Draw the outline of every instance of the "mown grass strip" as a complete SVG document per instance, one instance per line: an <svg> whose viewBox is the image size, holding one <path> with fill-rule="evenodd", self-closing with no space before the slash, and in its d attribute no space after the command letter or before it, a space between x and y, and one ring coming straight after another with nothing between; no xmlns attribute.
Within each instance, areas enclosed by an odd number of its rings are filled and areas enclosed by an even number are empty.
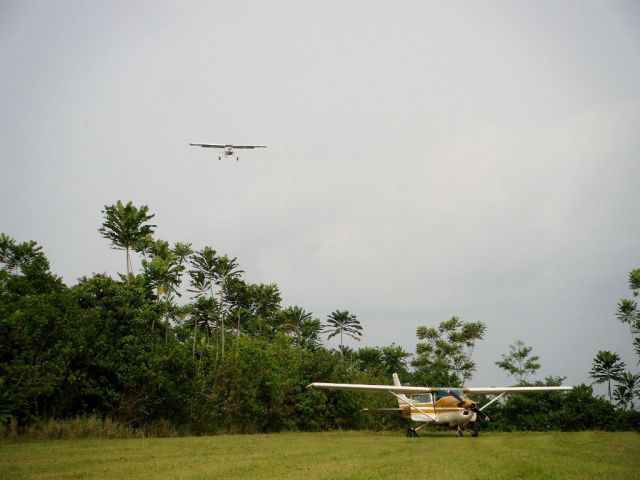
<svg viewBox="0 0 640 480"><path fill-rule="evenodd" d="M0 478L13 479L123 478L186 479L235 478L266 479L276 478L339 479L413 478L418 477L457 479L498 479L531 478L537 479L636 478L640 463L640 435L633 433L582 432L576 433L486 433L475 439L453 437L450 432L430 433L416 439L408 439L398 433L348 432L323 433L284 433L267 435L234 435L154 439L87 439L32 442L7 442L0 444Z"/></svg>

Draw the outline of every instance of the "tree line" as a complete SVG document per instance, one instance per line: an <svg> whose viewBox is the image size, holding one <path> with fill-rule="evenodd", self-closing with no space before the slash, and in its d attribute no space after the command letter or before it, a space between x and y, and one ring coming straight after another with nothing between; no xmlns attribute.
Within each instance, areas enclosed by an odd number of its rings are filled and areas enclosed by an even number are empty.
<svg viewBox="0 0 640 480"><path fill-rule="evenodd" d="M67 287L52 271L42 248L35 241L18 242L6 234L0 234L0 424L13 423L19 429L50 419L66 419L89 415L108 418L135 429L146 429L160 421L180 433L253 432L347 428L399 428L404 422L399 417L373 416L362 411L365 406L394 406L395 399L384 396L312 390L305 388L311 382L389 383L392 372L397 372L404 384L461 386L471 379L476 369L472 350L487 334L484 322L465 322L455 316L434 326L419 326L415 355L396 345L353 349L344 345L345 336L359 341L364 332L360 319L346 309L336 309L323 321L300 306L284 306L277 284L248 283L237 259L207 246L197 249L185 241L173 244L157 238L148 207L119 202L103 208L104 221L97 231L116 249L123 251L125 270L114 278L105 274L92 274ZM528 397L515 395L494 405L491 428L510 429L638 428L640 418L633 401L638 395L638 376L613 367L599 352L591 371L595 381L612 382L616 385L608 400L594 396L591 386L584 384L568 394L552 392ZM515 342L496 364L521 384L539 368L539 360L523 342ZM636 346L640 329L636 301L621 301L618 318L629 324ZM340 339L339 348L331 349L323 344L323 336ZM558 385L562 377L551 377L537 384ZM134 271L133 253L139 256L140 271Z"/></svg>

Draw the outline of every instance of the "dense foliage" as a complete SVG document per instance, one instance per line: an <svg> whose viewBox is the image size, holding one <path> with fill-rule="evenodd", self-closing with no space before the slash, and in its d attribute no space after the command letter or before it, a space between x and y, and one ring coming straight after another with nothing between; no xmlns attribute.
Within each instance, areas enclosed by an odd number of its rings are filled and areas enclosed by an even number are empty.
<svg viewBox="0 0 640 480"><path fill-rule="evenodd" d="M455 317L436 326L418 328L419 348L409 369L410 354L397 345L374 347L328 349L322 345L321 333L359 338L364 330L356 316L345 310L335 310L324 324L300 306L282 307L280 293L276 284L252 284L245 281L236 258L220 255L209 246L195 252L189 243L170 244L152 237L148 208L119 203L104 210L106 220L99 232L126 254L126 274L115 278L100 273L82 279L69 288L51 270L47 258L35 242L19 243L6 235L0 235L0 423L15 422L21 428L44 420L93 415L136 429L162 424L183 433L246 432L290 430L312 431L339 428L397 428L404 423L399 417L370 415L361 410L366 406L396 406L393 397L306 389L310 382L389 383L392 372L398 372L403 383L456 386L470 379L476 367L471 358L475 342L482 340L487 327L481 322L466 323ZM630 389L617 409L609 401L594 396L590 386L581 386L567 395L555 392L532 396L515 395L492 406L493 428L542 430L559 428L571 430L587 428L623 429L638 428L640 417L633 407L638 377L629 376ZM131 250L143 256L140 273L132 271ZM178 304L185 278L191 298ZM538 358L533 356L522 372L534 373ZM531 350L518 342L522 362ZM550 378L546 384L558 384L559 378Z"/></svg>

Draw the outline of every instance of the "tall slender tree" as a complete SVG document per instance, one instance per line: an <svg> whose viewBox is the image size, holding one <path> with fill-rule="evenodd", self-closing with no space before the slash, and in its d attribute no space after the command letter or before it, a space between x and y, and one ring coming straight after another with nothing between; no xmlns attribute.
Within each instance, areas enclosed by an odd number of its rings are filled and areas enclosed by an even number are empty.
<svg viewBox="0 0 640 480"><path fill-rule="evenodd" d="M194 303L189 306L189 315L186 319L187 324L193 325L192 356L195 357L197 341L197 335L198 331L204 332L205 337L204 340L207 345L210 337L214 335L217 321L217 315L218 309L217 300L213 297L207 297L201 296L196 298Z"/></svg>
<svg viewBox="0 0 640 480"><path fill-rule="evenodd" d="M126 251L126 266L127 278L132 274L132 266L130 254L130 250L139 251L143 250L154 232L156 226L146 223L155 216L148 213L148 208L145 204L139 208L135 207L130 200L125 206L119 199L115 205L105 205L103 212L104 216L104 221L102 225L99 229L101 235L112 243L112 248Z"/></svg>
<svg viewBox="0 0 640 480"><path fill-rule="evenodd" d="M213 288L216 275L215 271L217 259L217 252L209 246L205 246L202 250L196 251L190 258L189 262L191 267L189 271L190 281L190 286L189 291L193 293L198 302L199 306L197 310L198 315L194 317L193 346L193 354L195 357L195 349L198 323L197 318L209 318L209 315L214 315L215 312L206 312L207 307L218 309L218 305L214 298L214 292ZM208 341L209 335L210 327L207 322L206 334ZM203 299L208 299L208 301L200 301ZM215 350L217 355L218 349Z"/></svg>
<svg viewBox="0 0 640 480"><path fill-rule="evenodd" d="M213 287L216 277L216 266L218 258L217 253L213 248L206 246L201 250L196 252L191 256L190 261L191 268L188 272L192 278L192 287L191 292L195 293L197 297L206 295L213 296Z"/></svg>
<svg viewBox="0 0 640 480"><path fill-rule="evenodd" d="M249 284L249 297L251 304L251 309L258 326L258 334L262 334L264 327L269 324L280 308L280 304L282 299L277 284ZM273 332L269 332L271 335Z"/></svg>
<svg viewBox="0 0 640 480"><path fill-rule="evenodd" d="M297 348L301 351L303 344L303 335L305 327L309 322L313 320L313 316L311 312L307 312L302 308L298 306L293 306L280 311L278 317L279 329L285 332L292 333L296 341Z"/></svg>
<svg viewBox="0 0 640 480"><path fill-rule="evenodd" d="M640 397L640 374L633 374L630 372L625 372L619 376L617 385L613 392L613 398L617 403L618 405L622 405L624 409L633 408L633 400L635 396Z"/></svg>
<svg viewBox="0 0 640 480"><path fill-rule="evenodd" d="M341 311L337 310L328 315L327 324L325 327L325 333L329 333L327 338L330 339L336 335L340 335L340 350L342 356L343 348L343 334L359 342L363 329L359 321L354 314L352 314L347 311Z"/></svg>
<svg viewBox="0 0 640 480"><path fill-rule="evenodd" d="M621 299L618 304L618 308L615 316L622 322L629 326L635 351L640 360L640 311L635 300L631 299ZM640 269L634 269L629 274L628 285L633 297L637 297L640 290Z"/></svg>
<svg viewBox="0 0 640 480"><path fill-rule="evenodd" d="M146 249L150 259L143 259L142 264L144 277L150 287L155 290L158 304L162 306L163 315L165 326L165 340L167 340L171 317L170 313L175 310L175 304L173 300L175 296L182 296L179 290L181 283L181 278L185 268L184 264L187 258L192 252L190 244L178 242L171 249L169 243L163 240L150 241Z"/></svg>
<svg viewBox="0 0 640 480"><path fill-rule="evenodd" d="M599 351L593 361L592 368L589 373L594 380L594 383L602 383L606 382L608 387L608 392L609 402L612 403L612 397L611 384L612 380L616 381L620 379L625 369L625 363L622 362L618 354L610 351Z"/></svg>
<svg viewBox="0 0 640 480"><path fill-rule="evenodd" d="M225 305L225 299L227 291L227 285L230 278L239 278L244 272L238 268L237 257L229 258L226 254L221 257L218 257L214 269L215 276L214 280L219 289L219 318L221 338L221 357L224 358L225 346L225 316L226 312Z"/></svg>
<svg viewBox="0 0 640 480"><path fill-rule="evenodd" d="M618 308L615 316L623 323L627 324L629 327L633 338L640 333L638 323L640 319L640 311L637 306L637 301L630 299L621 299L618 304Z"/></svg>

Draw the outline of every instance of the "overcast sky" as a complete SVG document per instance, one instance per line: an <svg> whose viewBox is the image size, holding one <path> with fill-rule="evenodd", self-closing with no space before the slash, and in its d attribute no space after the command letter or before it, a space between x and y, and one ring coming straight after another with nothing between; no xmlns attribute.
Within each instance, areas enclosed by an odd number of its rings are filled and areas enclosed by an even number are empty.
<svg viewBox="0 0 640 480"><path fill-rule="evenodd" d="M628 329L614 318L618 299L627 296L627 272L640 266L640 4L634 1L374 2L219 1L195 2L0 1L0 230L21 241L33 239L42 244L53 268L71 286L83 274L124 271L124 256L98 235L104 205L120 200L149 205L161 238L206 246L236 257L250 282L278 283L285 305L300 305L323 320L335 308L355 313L364 326L363 345L401 345L413 353L418 325L434 325L453 316L488 324L486 339L477 347L475 385L511 383L494 364L510 343L521 338L541 357L540 377L562 374L570 385L587 381L592 359L600 348L617 351L638 372ZM268 144L268 149L240 153L240 160L218 160L214 151L188 146L192 142Z"/></svg>

